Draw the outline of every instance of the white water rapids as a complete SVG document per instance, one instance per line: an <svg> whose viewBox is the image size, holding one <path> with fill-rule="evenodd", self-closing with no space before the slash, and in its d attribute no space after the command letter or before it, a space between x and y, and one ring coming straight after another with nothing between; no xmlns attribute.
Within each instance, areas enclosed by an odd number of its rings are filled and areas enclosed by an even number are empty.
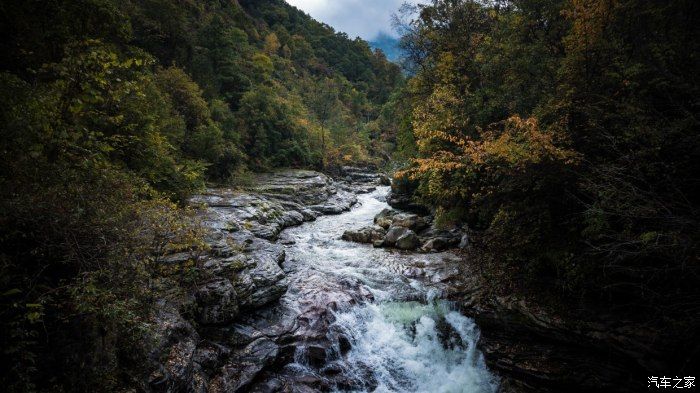
<svg viewBox="0 0 700 393"><path fill-rule="evenodd" d="M343 231L371 225L375 215L388 206L383 200L389 188L382 187L372 193L359 196L359 203L349 212L340 215L319 217L317 221L286 230L281 238L292 244L287 247L287 258L284 268L291 280L290 289L282 300L292 307L301 308L311 292L333 299L334 293L347 282L361 286L374 300L350 307L340 307L334 314L334 321L331 328L350 338L352 347L347 353L330 358L342 371L356 380L367 381L358 391L391 392L497 392L498 380L485 366L482 355L475 347L480 333L473 321L454 310L450 303L439 299L443 289L440 276L456 264L456 256L450 253L429 254L407 253L339 240ZM290 366L306 372L311 370L299 354L297 363ZM420 273L430 270L431 274Z"/></svg>

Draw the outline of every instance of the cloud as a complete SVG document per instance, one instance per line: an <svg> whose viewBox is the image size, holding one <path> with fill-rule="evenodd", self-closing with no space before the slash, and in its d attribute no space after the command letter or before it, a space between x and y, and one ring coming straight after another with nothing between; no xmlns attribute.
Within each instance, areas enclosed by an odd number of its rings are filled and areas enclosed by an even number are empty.
<svg viewBox="0 0 700 393"><path fill-rule="evenodd" d="M314 18L331 26L337 31L345 32L352 38L359 36L364 39L371 40L381 32L392 32L391 15L395 13L406 0L286 0L292 5L306 12ZM412 0L413 3L426 2L425 0Z"/></svg>

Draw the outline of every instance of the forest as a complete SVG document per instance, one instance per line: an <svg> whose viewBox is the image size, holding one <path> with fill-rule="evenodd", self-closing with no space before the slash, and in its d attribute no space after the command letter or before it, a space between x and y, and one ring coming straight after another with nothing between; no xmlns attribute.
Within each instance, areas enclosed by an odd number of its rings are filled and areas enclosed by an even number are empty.
<svg viewBox="0 0 700 393"><path fill-rule="evenodd" d="M155 273L149 261L152 250L198 247L198 232L188 223L192 214L182 203L207 183L247 184L255 172L281 167L330 168L349 161L372 164L390 154L391 136L381 132L376 120L395 88L404 82L400 68L360 39L353 40L279 0L253 1L174 1L53 0L2 2L0 78L1 82L0 245L0 300L2 311L3 382L9 391L78 389L90 391L99 382L106 391L126 383L116 379L139 365L134 356L153 297L150 281ZM82 358L91 336L106 330L121 337L122 353L102 353L109 360Z"/></svg>
<svg viewBox="0 0 700 393"><path fill-rule="evenodd" d="M0 379L6 391L125 391L138 386L144 355L140 349L149 332L148 316L159 296L182 296L199 274L194 267L175 280L163 278L154 255L206 247L188 199L209 185L246 186L259 173L281 168L305 168L329 172L348 164L381 168L394 173L393 188L433 211L440 225L468 228L470 244L463 257L479 267L494 294L520 292L546 305L578 315L608 315L615 320L639 323L672 339L666 357L675 370L697 371L700 336L700 260L698 256L700 183L700 2L693 0L434 0L426 5L405 5L396 17L404 59L400 67L360 38L353 39L280 0L10 0L0 5L0 154L0 345L4 351Z"/></svg>
<svg viewBox="0 0 700 393"><path fill-rule="evenodd" d="M530 289L583 302L598 300L625 317L661 321L684 321L696 326L700 302L698 287L698 137L698 49L695 42L700 8L694 1L646 2L533 0L495 2L491 7L468 1L440 1L418 11L420 16L406 24L403 44L417 73L401 91L414 104L402 114L409 118L417 149L413 162L397 175L425 203L436 208L443 220L468 223L477 241L472 251L502 290Z"/></svg>

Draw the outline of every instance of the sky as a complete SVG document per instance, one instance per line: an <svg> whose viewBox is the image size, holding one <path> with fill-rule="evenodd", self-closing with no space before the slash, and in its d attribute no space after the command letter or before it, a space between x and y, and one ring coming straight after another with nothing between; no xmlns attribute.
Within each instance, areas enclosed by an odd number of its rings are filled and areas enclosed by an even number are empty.
<svg viewBox="0 0 700 393"><path fill-rule="evenodd" d="M367 41L375 38L379 32L394 34L391 22L391 17L406 0L285 0L290 4L306 12L314 18L331 26L337 31L345 32L352 38L359 36ZM411 0L410 3L425 3L427 0Z"/></svg>

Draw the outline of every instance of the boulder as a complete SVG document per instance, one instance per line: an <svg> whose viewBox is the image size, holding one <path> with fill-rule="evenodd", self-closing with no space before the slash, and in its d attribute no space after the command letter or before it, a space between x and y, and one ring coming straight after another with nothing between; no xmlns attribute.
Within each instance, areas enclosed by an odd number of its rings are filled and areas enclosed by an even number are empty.
<svg viewBox="0 0 700 393"><path fill-rule="evenodd" d="M316 368L320 368L326 364L327 360L327 351L325 347L320 345L310 345L303 349L306 354L307 359L310 365Z"/></svg>
<svg viewBox="0 0 700 393"><path fill-rule="evenodd" d="M267 338L260 338L250 344L240 351L233 354L230 362L221 369L221 374L216 377L211 381L209 392L215 393L234 392L241 391L251 384L257 375L266 367L272 364L278 356L279 348L274 342Z"/></svg>
<svg viewBox="0 0 700 393"><path fill-rule="evenodd" d="M391 180L388 176L384 174L380 174L378 177L379 183L380 185L385 186L390 186L391 184Z"/></svg>
<svg viewBox="0 0 700 393"><path fill-rule="evenodd" d="M382 240L386 234L386 230L379 226L375 225L370 227L365 227L358 230L348 230L343 233L342 238L343 240L361 243L372 243L378 240Z"/></svg>
<svg viewBox="0 0 700 393"><path fill-rule="evenodd" d="M218 278L207 283L200 287L195 294L196 301L198 306L197 321L204 325L211 325L224 324L233 321L238 314L239 308L237 295L230 281L224 278Z"/></svg>
<svg viewBox="0 0 700 393"><path fill-rule="evenodd" d="M391 226L393 222L393 218L398 212L394 210L388 208L383 210L375 216L374 221L375 224L385 229L387 229Z"/></svg>
<svg viewBox="0 0 700 393"><path fill-rule="evenodd" d="M411 231L407 228L401 227L391 227L385 236L383 241L384 245L389 246L394 246L400 237Z"/></svg>
<svg viewBox="0 0 700 393"><path fill-rule="evenodd" d="M432 238L425 242L422 247L422 250L426 252L437 252L445 250L449 246L449 242L443 238Z"/></svg>
<svg viewBox="0 0 700 393"><path fill-rule="evenodd" d="M404 250L414 250L420 245L420 241L417 235L411 230L407 230L407 232L400 236L397 240L395 244L396 248Z"/></svg>
<svg viewBox="0 0 700 393"><path fill-rule="evenodd" d="M430 214L430 209L427 207L417 203L413 201L412 195L397 192L392 190L392 191L387 197L387 203L392 207L398 209L412 212L425 215Z"/></svg>
<svg viewBox="0 0 700 393"><path fill-rule="evenodd" d="M403 227L411 229L415 231L420 231L428 227L428 223L424 218L419 216L415 214L406 214L402 213L393 215L392 226L396 226Z"/></svg>

